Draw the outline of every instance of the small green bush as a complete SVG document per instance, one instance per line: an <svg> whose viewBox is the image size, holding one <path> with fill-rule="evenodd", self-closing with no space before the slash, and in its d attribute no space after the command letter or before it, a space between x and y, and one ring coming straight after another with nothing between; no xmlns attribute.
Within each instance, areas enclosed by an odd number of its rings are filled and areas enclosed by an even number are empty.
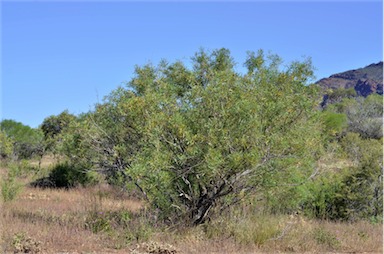
<svg viewBox="0 0 384 254"><path fill-rule="evenodd" d="M333 137L338 136L344 131L345 131L348 126L346 114L335 113L330 111L324 111L322 115L322 120L324 124L325 132L327 135Z"/></svg>
<svg viewBox="0 0 384 254"><path fill-rule="evenodd" d="M55 187L62 188L69 188L74 187L78 185L88 186L89 185L93 185L99 182L99 179L97 173L88 171L86 171L67 162L66 162L55 165L48 177L50 181Z"/></svg>
<svg viewBox="0 0 384 254"><path fill-rule="evenodd" d="M153 227L147 222L146 222L142 219L141 219L136 223L132 223L130 228L126 229L125 234L126 239L127 243L134 241L148 241L153 233L154 231Z"/></svg>
<svg viewBox="0 0 384 254"><path fill-rule="evenodd" d="M14 177L8 177L4 179L2 179L1 184L1 190L2 198L4 202L8 202L14 200L21 191L22 189L22 184L16 182Z"/></svg>
<svg viewBox="0 0 384 254"><path fill-rule="evenodd" d="M354 220L365 219L373 222L382 217L383 213L383 186L382 157L383 151L382 144L382 140L369 139L365 139L356 133L348 133L340 140L340 145L344 155L352 165L336 171L327 171L318 176L306 184L307 191L308 195L302 201L301 207L306 215L317 218L324 219L354 221Z"/></svg>
<svg viewBox="0 0 384 254"><path fill-rule="evenodd" d="M317 228L315 228L312 233L314 238L317 242L319 244L324 245L331 249L331 250L335 250L339 248L340 246L340 242L336 236L330 232L321 227Z"/></svg>
<svg viewBox="0 0 384 254"><path fill-rule="evenodd" d="M88 215L85 223L85 227L93 232L93 233L108 232L112 230L111 221L108 215L103 212L91 211Z"/></svg>
<svg viewBox="0 0 384 254"><path fill-rule="evenodd" d="M8 174L12 177L25 177L31 174L35 174L38 170L37 168L31 165L29 161L25 160L19 160L21 161L9 162L7 166L9 170Z"/></svg>

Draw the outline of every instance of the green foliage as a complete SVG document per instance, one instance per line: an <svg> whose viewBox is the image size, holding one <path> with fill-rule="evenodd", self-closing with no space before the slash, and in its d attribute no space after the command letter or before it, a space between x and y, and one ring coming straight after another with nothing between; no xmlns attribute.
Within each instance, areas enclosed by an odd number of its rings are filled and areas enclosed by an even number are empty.
<svg viewBox="0 0 384 254"><path fill-rule="evenodd" d="M371 94L367 98L359 97L355 99L348 99L344 98L339 102L329 106L327 109L328 112L333 112L342 114L346 114L347 118L348 127L348 131L354 132L360 134L364 138L373 138L378 139L382 137L382 127L383 123L382 119L383 111L383 97L377 94Z"/></svg>
<svg viewBox="0 0 384 254"><path fill-rule="evenodd" d="M323 120L326 134L327 135L331 137L335 137L339 136L345 132L347 127L348 127L347 120L347 116L344 114L336 113L328 111L324 111L322 115Z"/></svg>
<svg viewBox="0 0 384 254"><path fill-rule="evenodd" d="M321 227L317 227L319 228L315 228L312 233L314 238L317 242L319 244L325 245L326 246L331 250L337 250L340 246L340 242L338 238L332 233Z"/></svg>
<svg viewBox="0 0 384 254"><path fill-rule="evenodd" d="M305 201L306 212L321 218L333 219L354 220L364 218L377 218L382 216L382 152L382 121L383 107L382 96L376 95L371 95L366 98L361 97L353 99L344 98L339 102L329 106L323 113L325 121L326 134L332 136L332 132L335 133L343 152L348 159L354 163L354 166L347 168L341 172L326 174L322 177L310 187L311 197ZM344 129L344 116L345 114L348 126Z"/></svg>
<svg viewBox="0 0 384 254"><path fill-rule="evenodd" d="M209 216L214 206L226 206L237 201L239 192L250 194L261 187L273 185L287 177L294 183L300 182L312 172L314 162L321 151L319 115L316 111L316 91L311 87L305 86L312 77L312 67L309 61L292 63L286 70L280 70L281 59L273 55L264 58L263 52L249 53L246 63L249 72L242 76L234 71L235 64L228 49L221 49L210 52L200 50L192 59L192 71L180 62L169 64L163 60L157 67L150 65L135 68L136 75L128 85L128 89L118 88L109 95L102 104L98 104L94 111L68 122L63 132L56 120L60 117L47 118L42 127L46 137L61 140L55 147L79 168L95 168L105 173L111 183L121 182L129 188L137 187L148 201L159 211L162 219L170 221L181 221L185 218L191 223L203 223ZM58 167L58 178L68 179L68 171Z"/></svg>
<svg viewBox="0 0 384 254"><path fill-rule="evenodd" d="M0 123L0 127L2 131L6 133L7 136L11 138L16 142L29 141L33 141L36 139L38 139L40 134L34 129L33 129L28 126L22 124L22 123L14 121L15 120L2 120Z"/></svg>
<svg viewBox="0 0 384 254"><path fill-rule="evenodd" d="M42 156L44 152L43 141L43 135L40 130L31 128L18 122L11 120L4 120L0 122L0 130L3 132L0 134L1 143L5 142L9 145L5 145L8 151L10 148L9 141L12 141L13 153L19 159L27 159L31 158L35 156ZM4 133L8 141L5 141L5 138L1 138L4 135Z"/></svg>
<svg viewBox="0 0 384 254"><path fill-rule="evenodd" d="M259 206L263 206L263 210L268 213L275 214L290 214L300 210L302 202L308 198L309 193L306 185L301 184L290 186L285 185L281 179L281 183L277 186L273 186L262 193L259 197L261 196L263 202L259 202Z"/></svg>
<svg viewBox="0 0 384 254"><path fill-rule="evenodd" d="M65 132L67 128L72 122L76 120L76 116L75 116L71 114L66 110L56 116L54 115L53 115L46 118L44 120L40 127L40 129L42 132L44 136L44 142L46 151L47 150L53 151L55 154L57 146L60 145L61 141L61 134Z"/></svg>
<svg viewBox="0 0 384 254"><path fill-rule="evenodd" d="M18 182L17 182L15 177L13 176L7 176L9 177L4 177L1 181L1 192L2 198L4 202L9 202L15 199L21 191L23 186Z"/></svg>
<svg viewBox="0 0 384 254"><path fill-rule="evenodd" d="M313 73L310 61L292 63L285 69L281 67L282 60L276 55L265 56L263 51L249 52L245 64L247 74L240 74L235 71L235 64L227 48L208 52L202 49L193 56L191 70L181 62L169 63L164 60L158 65L136 66L134 78L128 83L126 88L120 87L107 96L103 103L97 104L93 111L76 118L67 112L46 119L42 126L47 141L55 140L55 149L67 158L72 164L60 165L52 171L51 178L60 186L71 186L91 181L85 172L94 169L105 174L110 183L118 184L129 190L136 187L159 214L159 218L170 223L200 224L205 222L215 210L224 209L256 193L261 197L268 210L275 213L290 213L302 208L306 214L319 218L336 219L348 219L364 216L376 216L382 213L376 204L383 198L379 195L381 176L377 142L366 138L380 138L378 125L382 110L382 103L376 96L370 96L365 99L355 99L354 90L335 91L331 96L336 102L322 112L317 110L317 90L312 86L308 86ZM326 172L319 176L308 179L317 167L316 162L323 152L324 141L332 141L328 149L335 145L353 160L356 166L337 172ZM358 132L363 139L346 131ZM368 203L363 195L373 197Z"/></svg>
<svg viewBox="0 0 384 254"><path fill-rule="evenodd" d="M140 220L139 218L138 222L134 223L129 223L131 224L129 229L125 231L125 237L127 242L131 242L136 241L136 242L141 241L148 241L153 233L154 230L152 226L142 219Z"/></svg>
<svg viewBox="0 0 384 254"><path fill-rule="evenodd" d="M8 159L12 156L13 152L13 145L12 140L8 137L4 131L0 130L0 159Z"/></svg>
<svg viewBox="0 0 384 254"><path fill-rule="evenodd" d="M344 139L342 143L346 152L350 158L356 161L356 167L352 168L350 173L344 180L346 188L343 190L342 195L344 198L345 212L349 219L368 218L372 216L378 217L382 217L383 211L382 202L383 204L383 164L382 157L383 153L382 140L372 140L362 139L356 134L349 134Z"/></svg>
<svg viewBox="0 0 384 254"><path fill-rule="evenodd" d="M279 69L280 59L276 56L263 57L262 52L257 56L250 55L249 63L254 62L247 75L239 75L233 70L234 64L228 50L222 49L209 53L202 51L198 52L193 59L194 71L189 71L180 63L169 65L163 62L158 67L148 66L136 69L136 76L130 84L131 89L127 91L120 89L111 95L105 104L98 106L94 119L97 124L97 128L93 135L101 146L95 146L94 151L99 151L101 161L108 170L121 172L127 176L126 181L139 187L154 206L161 211L161 215L169 220L179 220L184 217L193 224L203 223L209 216L211 208L236 201L238 192L249 192L295 173L296 177L295 182L299 182L311 173L314 160L319 151L320 131L316 123L318 116L316 110L315 91L305 86L312 74L310 62L292 63L284 72Z"/></svg>
<svg viewBox="0 0 384 254"><path fill-rule="evenodd" d="M349 88L347 89L342 88L334 90L329 94L327 95L328 97L327 103L336 103L346 98L353 98L357 97L357 94L354 88Z"/></svg>
<svg viewBox="0 0 384 254"><path fill-rule="evenodd" d="M54 166L48 177L49 181L53 184L54 187L63 188L69 188L74 187L78 185L83 185L83 186L96 184L99 180L98 175L91 171L87 171L68 162L64 162Z"/></svg>
<svg viewBox="0 0 384 254"><path fill-rule="evenodd" d="M344 187L343 178L346 173L344 172L326 172L319 177L312 181L306 185L308 194L305 199L302 200L303 204L302 205L305 215L316 218L323 219L344 219L342 204L340 198L343 198L339 195Z"/></svg>
<svg viewBox="0 0 384 254"><path fill-rule="evenodd" d="M382 128L383 122L382 118L383 114L383 98L379 95L375 94L369 96L365 99L358 100L355 106L347 109L347 113L349 122L349 127L350 131L358 133L364 138L381 138L383 130Z"/></svg>
<svg viewBox="0 0 384 254"><path fill-rule="evenodd" d="M351 220L375 218L381 218L383 213L382 203L383 201L383 187L382 156L383 150L381 141L373 139L369 140L363 139L356 133L349 133L341 140L341 144L349 160L353 162L355 166L346 168L340 171L331 172L325 172L313 181L306 185L309 194L303 201L302 206L306 214L317 218L339 220Z"/></svg>
<svg viewBox="0 0 384 254"><path fill-rule="evenodd" d="M22 161L17 161L9 163L8 162L7 168L8 166L8 175L12 177L16 177L20 178L25 177L31 174L31 173L35 173L37 170L37 168L31 165L30 164L27 160L20 160Z"/></svg>
<svg viewBox="0 0 384 254"><path fill-rule="evenodd" d="M72 166L59 166L51 175L59 185L71 186L77 177L84 176L69 168L84 169L96 169L106 175L110 183L118 183L129 189L136 187L159 213L161 219L171 222L187 221L190 225L203 223L211 214L215 206L226 207L238 201L240 193L251 194L258 189L277 187L287 179L288 184L299 184L313 172L315 160L321 152L321 127L318 123L320 115L316 110L317 90L308 85L313 73L310 61L292 63L284 71L280 66L282 62L278 56L272 55L265 57L261 49L257 54L249 52L245 65L249 71L244 75L235 72L235 64L228 49L220 49L209 52L200 49L192 59L193 69L189 69L181 62L170 64L163 60L158 66L146 65L135 69L135 76L128 84L128 88L118 88L109 95L102 104L97 104L94 110L75 119L65 111L61 115L47 118L41 126L47 143L53 141L55 150L65 156Z"/></svg>
<svg viewBox="0 0 384 254"><path fill-rule="evenodd" d="M208 52L202 49L195 54L190 69L182 62L169 63L164 60L157 65L136 66L134 78L124 87L117 88L90 112L76 117L65 111L59 115L48 117L41 126L47 146L59 153L70 163L60 164L51 172L50 179L58 186L68 187L93 181L88 172L103 172L110 183L119 185L130 191L136 187L161 219L169 223L185 223L189 225L204 223L215 211L224 209L256 193L262 198L267 210L274 213L291 213L301 208L307 214L318 218L337 219L349 219L363 216L374 217L382 213L377 204L383 198L380 194L380 167L377 152L381 150L371 138L380 138L382 103L378 97L372 96L356 100L354 90L336 90L329 96L333 103L322 112L318 111L318 90L309 84L314 73L310 60L292 63L285 68L281 67L282 61L277 55L264 55L263 51L249 52L245 64L247 74L241 74L235 71L235 64L228 49L221 49ZM339 147L334 152L339 153L342 149L356 165L338 172L326 172L314 177L317 161L323 152L323 148ZM103 220L96 220L95 225L103 230ZM365 140L346 132L360 133ZM362 196L367 195L373 198L368 203Z"/></svg>
<svg viewBox="0 0 384 254"><path fill-rule="evenodd" d="M8 170L7 175L2 178L0 184L1 182L1 192L2 198L4 202L8 202L14 200L18 195L21 191L23 187L23 184L18 181L18 178L24 177L31 173L31 172L35 172L36 168L30 166L28 162L24 160L21 161L11 162L7 165Z"/></svg>
<svg viewBox="0 0 384 254"><path fill-rule="evenodd" d="M100 212L94 211L90 213L89 213L86 219L85 223L85 227L90 230L94 233L105 232L111 231L112 229L111 225L110 220L107 215L106 217L103 212Z"/></svg>
<svg viewBox="0 0 384 254"><path fill-rule="evenodd" d="M68 110L66 110L59 114L60 115L54 116L55 115L46 118L43 122L40 127L44 134L45 138L53 138L57 135L61 133L76 117L68 112Z"/></svg>

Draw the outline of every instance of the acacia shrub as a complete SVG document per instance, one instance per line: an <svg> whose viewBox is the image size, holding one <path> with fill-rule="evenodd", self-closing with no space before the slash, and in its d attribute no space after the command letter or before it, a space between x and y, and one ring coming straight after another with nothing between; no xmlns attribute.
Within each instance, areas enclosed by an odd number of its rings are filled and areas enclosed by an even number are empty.
<svg viewBox="0 0 384 254"><path fill-rule="evenodd" d="M130 114L136 114L142 123L142 137L139 142L141 148L132 162L125 171L136 185L140 187L154 207L159 210L162 217L171 222L183 221L192 224L204 223L211 215L215 208L221 209L240 201L240 193L252 194L266 186L275 185L282 181L297 183L310 176L315 166L314 161L321 151L320 130L316 108L316 92L306 85L312 74L310 62L294 62L284 71L280 70L280 59L276 56L265 57L261 50L257 55L250 53L247 61L248 73L244 75L236 73L228 50L222 49L211 53L199 52L193 57L194 69L177 73L178 80L187 80L188 84L182 94L177 88L181 86L164 69L170 71L169 66L149 67L143 68L131 84L132 97L124 101L126 120Z"/></svg>
<svg viewBox="0 0 384 254"><path fill-rule="evenodd" d="M320 113L316 110L318 94L314 86L307 86L312 78L312 66L309 60L291 63L286 69L281 67L282 60L276 55L265 56L263 52L249 53L246 61L247 73L242 74L235 72L235 64L228 49L220 49L209 52L202 50L196 53L192 60L192 69L179 61L175 63L160 62L156 67L150 64L135 69L135 76L128 84L115 90L81 120L72 122L66 130L60 134L61 149L67 158L83 169L95 170L104 173L112 184L118 182L127 188L137 188L158 214L158 218L168 222L194 225L206 222L214 212L234 205L245 197L283 183L292 184L300 183L315 171L316 161L322 150Z"/></svg>

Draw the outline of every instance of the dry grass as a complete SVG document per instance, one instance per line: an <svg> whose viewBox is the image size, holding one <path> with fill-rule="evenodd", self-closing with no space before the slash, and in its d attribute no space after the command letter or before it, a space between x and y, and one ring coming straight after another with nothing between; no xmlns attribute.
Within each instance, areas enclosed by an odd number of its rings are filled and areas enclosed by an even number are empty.
<svg viewBox="0 0 384 254"><path fill-rule="evenodd" d="M288 230L285 236L275 241L267 242L263 247L263 249L268 251L277 250L288 252L303 252L322 253L327 252L358 253L366 252L371 253L383 253L382 240L383 235L382 230L382 225L373 225L363 221L354 223L339 223L323 221L307 221L301 217L299 217L294 219L292 228Z"/></svg>
<svg viewBox="0 0 384 254"><path fill-rule="evenodd" d="M47 168L52 165L58 162L59 162L60 158L59 157L55 157L52 155L44 155L41 161L38 160L36 159L30 161L30 165L34 167L38 167L40 162L40 167L43 168Z"/></svg>
<svg viewBox="0 0 384 254"><path fill-rule="evenodd" d="M183 248L185 253L288 253L292 252L299 253L383 253L383 234L382 225L373 225L364 221L353 223L340 223L312 220L308 221L300 216L280 216L262 215L258 214L252 215L249 214L244 217L237 218L233 217L222 218L218 221L214 221L208 226L188 230L178 237L178 241L175 245Z"/></svg>
<svg viewBox="0 0 384 254"><path fill-rule="evenodd" d="M120 209L125 209L136 212L142 207L142 203L140 201L129 199L118 198L115 190L106 185L101 185L93 187L70 189L71 190L61 189L49 189L29 188L25 188L24 192L20 195L17 202L9 204L10 207L17 206L21 203L30 210L43 210L56 215L82 212L87 211L91 207L97 206L98 211L107 210L113 211Z"/></svg>
<svg viewBox="0 0 384 254"><path fill-rule="evenodd" d="M207 225L191 228L172 229L153 228L140 213L145 207L143 202L133 199L122 192L107 185L101 184L93 187L70 189L39 189L25 186L17 198L13 201L1 204L1 214L0 227L2 231L0 253L16 253L24 245L24 254L28 251L25 246L29 248L30 253L148 253L186 253L190 254L205 253L285 253L289 252L304 253L382 253L383 234L381 225L375 225L362 221L351 224L309 220L297 215L293 216L264 215L247 210L230 214L213 220ZM125 221L119 221L123 216L128 216ZM0 175L5 175L3 166ZM20 180L26 183L26 177Z"/></svg>
<svg viewBox="0 0 384 254"><path fill-rule="evenodd" d="M142 207L142 203L136 200L128 199L120 199L113 197L114 190L102 185L101 186L84 189L80 188L71 190L44 189L25 188L17 200L2 205L2 225L3 233L2 238L7 251L12 251L12 243L14 236L20 233L24 233L33 239L41 242L45 253L68 252L76 252L83 253L96 250L101 253L106 252L105 248L113 245L105 235L101 234L95 234L84 226L87 219L91 212L109 212L126 210L136 214Z"/></svg>

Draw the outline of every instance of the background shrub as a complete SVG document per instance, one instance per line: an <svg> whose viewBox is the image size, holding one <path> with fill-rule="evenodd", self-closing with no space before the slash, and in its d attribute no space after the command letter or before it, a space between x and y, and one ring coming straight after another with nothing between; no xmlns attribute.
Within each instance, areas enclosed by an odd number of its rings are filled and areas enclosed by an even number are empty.
<svg viewBox="0 0 384 254"><path fill-rule="evenodd" d="M91 172L66 162L60 163L54 166L48 177L50 181L54 187L65 188L69 188L74 187L78 185L83 185L83 186L96 184L100 179L97 173Z"/></svg>

